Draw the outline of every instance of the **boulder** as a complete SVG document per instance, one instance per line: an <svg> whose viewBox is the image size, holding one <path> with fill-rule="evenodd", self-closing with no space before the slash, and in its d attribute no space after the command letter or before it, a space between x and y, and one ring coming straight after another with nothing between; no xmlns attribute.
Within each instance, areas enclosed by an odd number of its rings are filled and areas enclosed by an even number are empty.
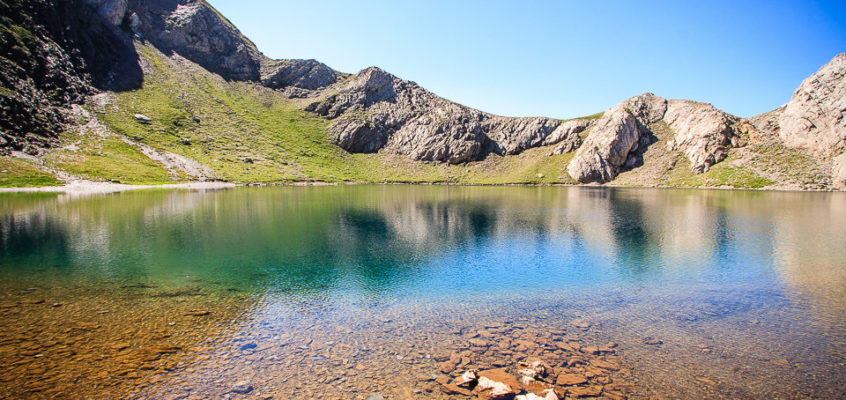
<svg viewBox="0 0 846 400"><path fill-rule="evenodd" d="M559 398L555 393L553 389L547 389L541 394L543 395L538 395L533 393L529 393L521 395L516 396L514 400L558 400Z"/></svg>
<svg viewBox="0 0 846 400"><path fill-rule="evenodd" d="M478 378L475 371L471 370L467 370L461 375L457 377L451 382L452 384L460 387L471 388L475 387L478 381Z"/></svg>
<svg viewBox="0 0 846 400"><path fill-rule="evenodd" d="M590 133L576 153L566 169L573 179L583 183L603 183L613 180L630 158L633 152L639 148L642 138L646 139L649 132L647 126L662 119L667 109L667 100L649 93L645 93L629 99L608 110L591 127Z"/></svg>
<svg viewBox="0 0 846 400"><path fill-rule="evenodd" d="M480 371L478 374L478 383L474 391L478 394L480 399L491 400L512 399L519 392L520 384L515 377L508 373L504 368Z"/></svg>
<svg viewBox="0 0 846 400"><path fill-rule="evenodd" d="M241 394L247 394L253 391L253 386L248 383L250 382L244 381L240 381L233 386L231 390L232 393Z"/></svg>
<svg viewBox="0 0 846 400"><path fill-rule="evenodd" d="M604 183L614 179L634 148L640 137L640 128L637 119L621 104L605 112L604 116L592 127L591 133L577 151L567 168L568 174L574 179L583 183L589 183L593 182Z"/></svg>
<svg viewBox="0 0 846 400"><path fill-rule="evenodd" d="M556 385L561 386L567 386L583 384L588 382L587 378L583 375L572 373L560 373L556 379Z"/></svg>

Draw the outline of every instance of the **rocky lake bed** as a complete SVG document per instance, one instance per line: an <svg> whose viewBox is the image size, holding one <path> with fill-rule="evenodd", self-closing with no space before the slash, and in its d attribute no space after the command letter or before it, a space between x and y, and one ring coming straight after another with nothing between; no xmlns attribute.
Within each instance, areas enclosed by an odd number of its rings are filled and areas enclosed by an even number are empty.
<svg viewBox="0 0 846 400"><path fill-rule="evenodd" d="M0 228L0 392L5 398L270 399L665 399L840 398L846 388L842 248L832 244L841 228L835 217L846 210L837 194L526 187L331 186L244 188L221 190L136 191L86 197L39 193L2 194ZM669 216L687 214L684 226Z"/></svg>

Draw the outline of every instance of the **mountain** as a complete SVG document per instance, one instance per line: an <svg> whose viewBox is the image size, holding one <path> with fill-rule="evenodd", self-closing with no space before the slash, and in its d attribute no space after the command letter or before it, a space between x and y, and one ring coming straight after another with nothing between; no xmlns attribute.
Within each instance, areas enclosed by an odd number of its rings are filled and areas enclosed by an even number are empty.
<svg viewBox="0 0 846 400"><path fill-rule="evenodd" d="M568 120L541 117L515 118L493 115L443 99L414 83L372 66L355 74L341 73L315 60L276 60L266 57L234 25L203 0L0 0L0 150L5 177L0 174L0 186L85 179L143 183L201 180L223 180L246 183L268 183L300 181L505 183L593 183L615 185L706 187L714 186L807 189L842 189L846 184L846 83L846 54L839 55L800 85L788 104L774 111L748 119L733 116L707 104L686 100L666 99L646 92L592 116Z"/></svg>

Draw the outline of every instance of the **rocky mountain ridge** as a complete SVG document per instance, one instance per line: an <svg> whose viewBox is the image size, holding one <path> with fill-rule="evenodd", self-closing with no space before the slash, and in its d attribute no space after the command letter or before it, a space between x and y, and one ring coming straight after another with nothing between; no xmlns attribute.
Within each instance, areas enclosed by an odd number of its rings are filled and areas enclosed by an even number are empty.
<svg viewBox="0 0 846 400"><path fill-rule="evenodd" d="M635 96L593 117L565 121L544 117L512 118L493 115L443 99L415 84L372 66L353 75L340 73L315 60L273 60L263 55L238 29L204 0L49 0L45 2L1 0L4 9L2 97L3 129L0 147L37 154L50 147L65 121L61 107L84 101L86 95L102 91L122 91L144 84L140 71L149 72L144 59L134 49L140 45L152 46L167 56L183 58L231 82L246 82L276 91L300 105L302 109L325 120L329 141L350 153L403 155L411 160L461 165L497 157L515 156L531 149L549 146L548 155L567 155L568 162L560 167L572 180L583 183L611 183L623 172L636 171L649 160L650 149L660 146L665 153L680 154L692 174L704 174L727 159L743 164L731 154L747 154L745 160L760 159L761 153L740 151L750 144L774 144L804 153L828 170L833 180L821 185L841 188L846 180L846 82L846 54L840 54L800 85L788 105L748 120L725 113L709 104L662 98L649 93ZM41 83L19 66L28 60L61 77L60 83ZM33 32L36 40L26 44L28 35L14 33ZM63 25L59 21L78 21ZM658 131L671 133L661 137Z"/></svg>

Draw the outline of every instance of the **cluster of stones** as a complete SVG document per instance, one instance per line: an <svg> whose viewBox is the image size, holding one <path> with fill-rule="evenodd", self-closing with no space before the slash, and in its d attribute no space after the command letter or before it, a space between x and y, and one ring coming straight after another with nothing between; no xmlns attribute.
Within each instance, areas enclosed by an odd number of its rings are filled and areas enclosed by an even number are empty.
<svg viewBox="0 0 846 400"><path fill-rule="evenodd" d="M588 398L601 396L610 399L625 399L632 386L629 380L631 374L615 354L616 343L609 343L601 347L584 345L579 340L564 337L563 332L552 332L540 333L524 331L498 332L496 328L481 329L469 335L469 348L459 352L435 356L440 374L434 379L443 394L490 400L554 400L570 398ZM431 385L424 389L434 390Z"/></svg>

